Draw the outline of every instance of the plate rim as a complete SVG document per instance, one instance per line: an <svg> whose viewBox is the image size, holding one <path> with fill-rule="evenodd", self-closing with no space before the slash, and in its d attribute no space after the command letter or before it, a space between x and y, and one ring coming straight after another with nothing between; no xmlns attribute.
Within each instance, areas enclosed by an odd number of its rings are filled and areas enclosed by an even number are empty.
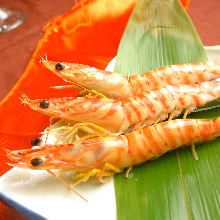
<svg viewBox="0 0 220 220"><path fill-rule="evenodd" d="M2 192L0 190L0 202L1 202L10 208L11 208L17 212L25 216L26 217L36 220L45 220L48 219L39 214L35 212L30 209L29 209L7 196Z"/></svg>

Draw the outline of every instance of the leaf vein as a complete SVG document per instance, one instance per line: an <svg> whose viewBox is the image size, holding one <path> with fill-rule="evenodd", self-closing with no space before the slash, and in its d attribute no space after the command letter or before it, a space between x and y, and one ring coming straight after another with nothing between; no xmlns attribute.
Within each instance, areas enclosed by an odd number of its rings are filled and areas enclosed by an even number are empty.
<svg viewBox="0 0 220 220"><path fill-rule="evenodd" d="M186 207L187 211L188 219L191 220L192 220L192 218L190 208L189 202L188 198L185 184L184 179L183 173L180 160L179 155L178 151L177 153L176 151L178 161L178 165L180 173L181 182L183 190L185 202Z"/></svg>

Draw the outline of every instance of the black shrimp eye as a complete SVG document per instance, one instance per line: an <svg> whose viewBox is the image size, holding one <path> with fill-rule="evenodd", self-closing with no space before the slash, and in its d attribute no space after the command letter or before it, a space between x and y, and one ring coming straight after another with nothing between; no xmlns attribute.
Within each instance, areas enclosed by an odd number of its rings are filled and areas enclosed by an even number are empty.
<svg viewBox="0 0 220 220"><path fill-rule="evenodd" d="M57 63L55 66L56 70L62 71L65 67L65 64L63 63Z"/></svg>
<svg viewBox="0 0 220 220"><path fill-rule="evenodd" d="M37 137L31 140L31 145L34 146L36 146L43 140L39 137Z"/></svg>
<svg viewBox="0 0 220 220"><path fill-rule="evenodd" d="M48 108L50 104L51 103L47 100L44 100L40 102L40 107L43 108Z"/></svg>
<svg viewBox="0 0 220 220"><path fill-rule="evenodd" d="M38 158L35 158L31 160L31 162L32 166L36 167L40 167L38 166L42 165L43 162L44 161Z"/></svg>

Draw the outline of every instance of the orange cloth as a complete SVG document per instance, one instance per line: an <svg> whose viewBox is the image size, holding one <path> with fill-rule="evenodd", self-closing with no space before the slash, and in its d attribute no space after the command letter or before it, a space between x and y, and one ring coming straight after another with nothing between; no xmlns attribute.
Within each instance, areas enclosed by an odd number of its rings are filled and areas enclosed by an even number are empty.
<svg viewBox="0 0 220 220"><path fill-rule="evenodd" d="M89 0L83 1L71 10L62 16L52 19L45 28L45 35L38 45L36 50L31 59L24 73L13 89L4 100L0 103L0 138L1 142L0 155L0 176L11 168L6 164L7 160L4 150L9 149L13 150L17 149L30 148L30 141L49 125L49 118L37 112L30 110L27 106L23 106L19 98L23 92L31 99L70 96L76 96L77 90L57 90L49 88L56 85L63 85L64 82L42 66L39 62L41 56L43 57L47 56L49 60L69 62L75 62L85 64L99 68L104 69L109 61L116 55L118 46L125 27L129 17L137 0L129 0L125 1L115 0ZM189 0L182 0L186 6Z"/></svg>
<svg viewBox="0 0 220 220"><path fill-rule="evenodd" d="M41 98L72 96L76 95L76 91L68 89L64 90L59 90L51 89L52 86L65 84L64 82L42 66L39 62L40 58L46 56L50 60L82 63L104 69L107 64L116 54L118 45L124 29L135 3L134 0L121 1L113 0L91 0L89 1L84 1L80 4L64 15L53 19L46 31L45 35L39 44L24 73L13 89L9 94L2 102L0 106L0 121L1 126L0 130L1 146L0 150L2 156L4 153L4 149L20 149L30 147L30 140L34 137L38 136L40 131L47 127L49 123L49 118L39 113L30 110L27 106L23 106L19 98L23 92L32 99ZM0 175L10 168L5 164L6 160L4 156L0 161L1 165Z"/></svg>

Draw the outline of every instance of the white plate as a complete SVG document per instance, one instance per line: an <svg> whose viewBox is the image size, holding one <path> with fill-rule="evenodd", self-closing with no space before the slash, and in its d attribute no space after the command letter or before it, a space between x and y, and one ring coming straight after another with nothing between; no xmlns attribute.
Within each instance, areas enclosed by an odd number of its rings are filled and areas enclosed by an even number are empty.
<svg viewBox="0 0 220 220"><path fill-rule="evenodd" d="M116 207L114 187L113 181L111 181L106 184L101 184L94 178L87 182L79 185L76 189L79 192L89 201L87 203L77 196L59 182L52 176L45 171L26 170L17 168L13 168L8 172L3 175L0 179L0 199L6 204L22 213L32 219L66 219L64 220L73 219L79 219L83 220L94 219L98 220L104 219L108 220L116 219ZM210 59L220 59L220 46L216 47L206 47ZM106 68L110 71L114 71L115 57ZM54 142L54 138L50 136L49 140L52 144ZM71 181L68 177L66 181Z"/></svg>

